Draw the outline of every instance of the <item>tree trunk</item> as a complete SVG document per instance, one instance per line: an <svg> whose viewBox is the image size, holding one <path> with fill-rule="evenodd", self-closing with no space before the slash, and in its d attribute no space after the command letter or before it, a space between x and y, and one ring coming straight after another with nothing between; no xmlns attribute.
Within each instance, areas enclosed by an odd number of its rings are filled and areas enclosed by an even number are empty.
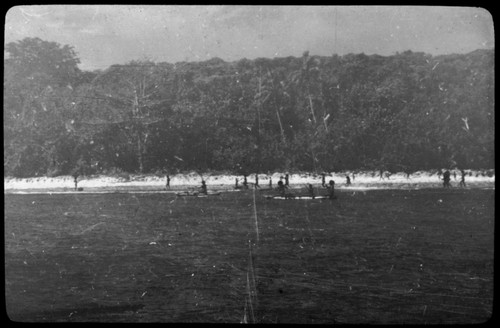
<svg viewBox="0 0 500 328"><path fill-rule="evenodd" d="M316 159L314 151L311 145L311 150L310 148L312 158L313 166L313 172L317 172L316 167Z"/></svg>
<svg viewBox="0 0 500 328"><path fill-rule="evenodd" d="M259 84L258 88L259 96L259 101L257 106L256 107L256 116L257 124L256 143L257 147L256 151L257 167L257 174L260 170L261 166L261 140L260 136L261 124L261 120L260 113L262 109L261 93L262 91L262 78L260 75L259 80Z"/></svg>
<svg viewBox="0 0 500 328"><path fill-rule="evenodd" d="M308 95L310 107L313 119L314 124L315 123L317 122L316 119L313 107L312 98L310 94Z"/></svg>
<svg viewBox="0 0 500 328"><path fill-rule="evenodd" d="M277 108L276 107L276 112L278 120L279 126L280 126L280 130L282 137L282 141L285 142L285 137L283 128L280 117L279 113L279 109Z"/></svg>
<svg viewBox="0 0 500 328"><path fill-rule="evenodd" d="M139 168L139 173L141 173L142 174L144 170L143 155L143 147L141 137L141 135L139 131L137 134L137 145Z"/></svg>

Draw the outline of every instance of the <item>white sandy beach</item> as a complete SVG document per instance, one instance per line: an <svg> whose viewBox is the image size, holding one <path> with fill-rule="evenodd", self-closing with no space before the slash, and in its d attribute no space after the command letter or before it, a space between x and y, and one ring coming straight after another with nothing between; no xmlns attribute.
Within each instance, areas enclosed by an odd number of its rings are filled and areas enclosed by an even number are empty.
<svg viewBox="0 0 500 328"><path fill-rule="evenodd" d="M414 189L438 187L442 186L442 181L436 172L427 172L421 171L412 173L408 179L405 173L400 172L381 179L378 171L354 172L346 171L327 174L325 178L326 182L334 179L337 189L367 190L372 189ZM132 174L127 177L112 177L100 175L78 177L78 187L88 191L145 190L155 191L165 190L166 184L166 176L148 175L136 175ZM70 176L18 178L4 177L4 192L8 193L19 191L70 191L74 189L74 179ZM477 188L494 188L495 180L494 170L467 170L466 182L468 187ZM203 176L209 189L233 189L235 185L235 180L239 179L239 186L243 181L243 176L231 175L216 175L204 174ZM200 186L202 177L194 172L184 174L178 174L170 177L170 190L182 190ZM320 174L302 173L290 173L289 178L290 188L301 188L310 183L316 186L321 185L322 178ZM270 174L259 174L259 185L263 188L268 188L270 179L272 179L272 184L275 188L277 183L286 173L274 173ZM460 180L460 172L456 172L456 179L452 170L451 183L452 187L458 187ZM246 178L252 188L255 181L255 174L251 174ZM351 186L346 186L346 175L350 176Z"/></svg>

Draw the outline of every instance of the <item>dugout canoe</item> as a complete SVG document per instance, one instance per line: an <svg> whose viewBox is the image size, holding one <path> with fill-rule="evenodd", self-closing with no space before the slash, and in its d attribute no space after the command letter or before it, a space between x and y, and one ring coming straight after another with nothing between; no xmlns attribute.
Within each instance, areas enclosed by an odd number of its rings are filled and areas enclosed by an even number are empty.
<svg viewBox="0 0 500 328"><path fill-rule="evenodd" d="M298 199L303 200L308 200L325 199L329 199L329 197L320 195L313 198L312 196L294 196L286 197L279 195L275 195L277 196L266 196L266 199L288 200L294 200ZM335 198L333 199L336 199L336 195Z"/></svg>
<svg viewBox="0 0 500 328"><path fill-rule="evenodd" d="M206 194L201 193L197 192L180 192L175 194L180 197L201 197L216 196L221 195L221 192L209 192Z"/></svg>

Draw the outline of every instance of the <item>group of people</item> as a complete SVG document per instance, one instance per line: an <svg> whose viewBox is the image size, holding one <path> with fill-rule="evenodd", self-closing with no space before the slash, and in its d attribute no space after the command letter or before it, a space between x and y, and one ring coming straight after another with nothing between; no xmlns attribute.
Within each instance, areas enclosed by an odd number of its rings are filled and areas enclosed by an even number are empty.
<svg viewBox="0 0 500 328"><path fill-rule="evenodd" d="M322 186L326 188L328 187L325 180L326 176L323 172L322 177ZM346 186L348 186L352 185L350 176L348 175L346 175ZM353 179L354 181L354 176L355 176L353 172Z"/></svg>
<svg viewBox="0 0 500 328"><path fill-rule="evenodd" d="M282 197L289 198L294 198L295 196L291 193L287 193L287 189L289 189L289 179L287 174L284 183L281 179L278 181L278 185L276 189ZM324 186L327 190L327 194L329 199L336 199L335 190L335 182L331 179L328 184ZM203 179L199 188L198 193L207 195L208 192L206 183ZM316 195L312 184L308 184L307 189L310 197L313 199L317 196ZM169 177L167 181L167 187L170 180ZM238 186L238 179L236 179L236 186ZM245 187L246 176L243 184Z"/></svg>
<svg viewBox="0 0 500 328"><path fill-rule="evenodd" d="M242 186L241 188L239 185L239 179L237 178L235 178L235 189L248 189L248 186L247 175L244 175ZM255 178L255 188L260 188L259 183L258 175L256 173Z"/></svg>
<svg viewBox="0 0 500 328"><path fill-rule="evenodd" d="M279 192L282 197L289 198L294 198L294 195L290 193L286 193L286 189L289 187L280 180L278 183L277 191ZM335 199L337 198L335 194L335 182L332 180L330 180L328 185L323 186L327 189L327 194L329 199ZM307 186L307 188L309 195L314 200L316 196L313 185L309 183Z"/></svg>
<svg viewBox="0 0 500 328"><path fill-rule="evenodd" d="M450 180L451 180L450 176L451 174L449 170L446 170L443 174L443 187L446 188L451 188ZM461 180L459 184L460 187L466 187L465 178L466 173L465 172L462 168L461 171ZM454 175L456 176L456 174L454 171Z"/></svg>
<svg viewBox="0 0 500 328"><path fill-rule="evenodd" d="M280 196L287 198L294 198L295 196L291 193L287 192L287 189L289 189L289 174L285 174L284 176L281 176L276 188L273 188L272 183L272 178L269 179L269 190L275 190L279 192ZM322 176L322 186L327 189L327 194L330 199L336 199L335 192L335 182L332 180L329 181L328 186L325 182L325 173ZM238 178L235 178L235 189L248 189L247 175L244 175L243 180L242 186L240 187ZM313 199L316 197L312 184L308 184L307 188L309 196ZM258 174L255 174L255 188L260 188ZM351 185L350 177L346 176L347 181L346 185ZM202 181L202 188L204 186Z"/></svg>
<svg viewBox="0 0 500 328"><path fill-rule="evenodd" d="M283 182L283 178L282 176L278 182L278 185L276 189L282 197L289 198L294 198L294 195L286 192L289 187L289 176L287 173L284 178L285 182ZM327 194L329 199L336 199L335 190L335 182L331 179L327 185L325 182L325 174L322 174L322 187L327 188ZM451 188L450 179L451 174L449 170L448 170L443 173L443 184L444 188ZM313 185L309 183L307 186L307 190L309 195L313 200L316 196L315 191ZM203 179L199 188L199 193L207 195L207 187L206 183ZM466 173L462 168L461 173L461 180L459 184L460 187L466 187L465 178ZM247 177L245 174L243 182L243 188L248 189ZM346 179L346 184L347 186L351 185L351 181L349 176L347 174ZM167 174L167 188L171 187L170 186L170 178ZM260 188L258 184L258 175L256 174L256 180L255 187ZM238 184L239 180L236 178L235 185L236 189L240 188ZM272 181L270 178L269 183L269 189L273 189L272 186ZM75 188L76 190L77 177L79 176L75 173Z"/></svg>
<svg viewBox="0 0 500 328"><path fill-rule="evenodd" d="M189 194L196 195L202 194L203 195L208 195L208 192L206 183L203 179L201 182L201 186L197 188L199 189L192 192L188 192Z"/></svg>
<svg viewBox="0 0 500 328"><path fill-rule="evenodd" d="M247 175L243 175L243 182L241 187L239 184L239 179L235 177L235 189L247 189L249 188L249 184L247 180ZM285 186L289 186L289 174L285 174L287 175L280 177L280 182L283 183L282 181L284 178L285 182L284 181ZM255 174L255 180L254 187L260 189L259 181L259 177L258 174ZM269 181L269 189L273 189L272 184L272 178L270 178Z"/></svg>

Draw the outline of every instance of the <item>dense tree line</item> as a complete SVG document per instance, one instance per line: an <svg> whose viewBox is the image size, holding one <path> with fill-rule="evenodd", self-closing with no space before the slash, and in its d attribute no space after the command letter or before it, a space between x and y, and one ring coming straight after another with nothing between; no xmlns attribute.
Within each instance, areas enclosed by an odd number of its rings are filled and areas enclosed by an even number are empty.
<svg viewBox="0 0 500 328"><path fill-rule="evenodd" d="M137 172L224 171L243 173L286 170L323 171L382 169L392 171L410 171L445 167L494 168L494 50L477 50L468 54L432 56L428 54L408 51L390 56L355 54L325 56L314 56L306 52L300 57L244 59L230 63L217 58L201 62L156 63L149 61L135 61L97 71L82 71L78 68L79 60L72 47L32 38L6 44L4 66L4 174L18 177L68 174L77 169L86 174L117 171Z"/></svg>

